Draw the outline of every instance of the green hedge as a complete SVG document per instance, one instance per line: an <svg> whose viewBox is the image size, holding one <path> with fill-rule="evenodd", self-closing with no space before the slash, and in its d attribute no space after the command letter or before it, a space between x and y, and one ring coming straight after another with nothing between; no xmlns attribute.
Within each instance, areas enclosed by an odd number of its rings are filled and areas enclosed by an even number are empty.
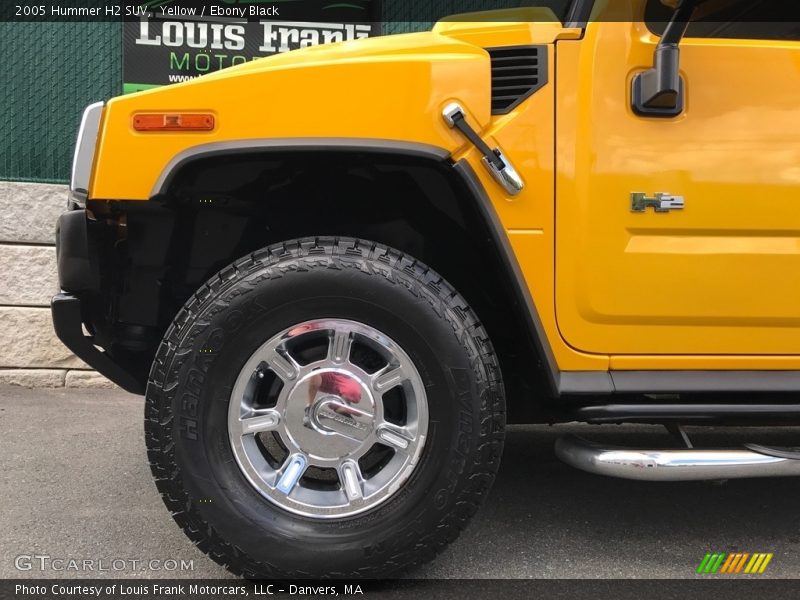
<svg viewBox="0 0 800 600"><path fill-rule="evenodd" d="M119 94L121 90L122 25L117 23L15 23L1 22L0 27L0 56L4 57L0 70L0 92L5 100L0 105L0 179L20 181L62 182L68 179L76 133L82 111L87 104Z"/></svg>
<svg viewBox="0 0 800 600"><path fill-rule="evenodd" d="M68 180L76 133L82 109L90 103L120 94L122 90L122 23L20 23L0 22L0 89L4 99L0 107L0 180L47 182L64 182ZM401 33L427 29L442 15L526 4L518 0L384 0L385 33ZM557 5L565 0L548 0Z"/></svg>

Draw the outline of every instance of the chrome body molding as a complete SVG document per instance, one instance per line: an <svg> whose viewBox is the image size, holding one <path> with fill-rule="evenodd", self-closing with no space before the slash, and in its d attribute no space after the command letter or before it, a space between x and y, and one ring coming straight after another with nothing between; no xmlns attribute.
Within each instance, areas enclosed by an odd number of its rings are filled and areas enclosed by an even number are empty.
<svg viewBox="0 0 800 600"><path fill-rule="evenodd" d="M446 123L450 128L454 128L456 123L456 115L461 115L466 114L462 106L457 103L453 102L446 105L442 111L442 116Z"/></svg>
<svg viewBox="0 0 800 600"><path fill-rule="evenodd" d="M615 447L603 447L575 436L569 435L558 439L555 446L556 455L564 462L576 468L592 473L627 479L650 481L685 481L788 476L800 476L800 460L770 455L745 448L737 449L634 449Z"/></svg>
<svg viewBox="0 0 800 600"><path fill-rule="evenodd" d="M652 207L654 211L659 213L674 210L679 210L685 208L685 200L683 196L678 196L663 192L656 193L654 197L647 197L645 193L639 192L631 192L631 211L640 213L645 212L648 207Z"/></svg>
<svg viewBox="0 0 800 600"><path fill-rule="evenodd" d="M90 180L97 143L104 102L97 102L90 105L84 110L78 134L72 165L70 187L70 201L84 207L88 195Z"/></svg>
<svg viewBox="0 0 800 600"><path fill-rule="evenodd" d="M500 160L505 165L501 168L496 165L486 157L482 157L481 161L495 180L509 195L514 196L518 194L524 188L524 182L516 169L500 148L496 148L492 151Z"/></svg>

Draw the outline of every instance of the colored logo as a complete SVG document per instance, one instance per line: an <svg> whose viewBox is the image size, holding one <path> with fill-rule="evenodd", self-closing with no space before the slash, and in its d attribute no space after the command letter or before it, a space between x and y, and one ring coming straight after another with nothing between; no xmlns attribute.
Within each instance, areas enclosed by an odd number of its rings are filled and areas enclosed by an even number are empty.
<svg viewBox="0 0 800 600"><path fill-rule="evenodd" d="M695 573L702 574L763 574L773 557L773 553L707 553L697 568Z"/></svg>

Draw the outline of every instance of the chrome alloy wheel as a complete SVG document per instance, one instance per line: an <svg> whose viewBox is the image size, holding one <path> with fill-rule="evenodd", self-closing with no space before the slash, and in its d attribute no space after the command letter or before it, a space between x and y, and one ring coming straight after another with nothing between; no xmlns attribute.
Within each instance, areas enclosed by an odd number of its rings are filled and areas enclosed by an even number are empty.
<svg viewBox="0 0 800 600"><path fill-rule="evenodd" d="M393 340L371 326L344 319L322 319L299 323L277 334L256 350L239 373L231 395L228 414L229 437L237 463L251 484L266 498L292 513L317 518L339 518L361 513L386 501L400 489L416 467L426 439L428 424L427 400L421 377L408 355Z"/></svg>

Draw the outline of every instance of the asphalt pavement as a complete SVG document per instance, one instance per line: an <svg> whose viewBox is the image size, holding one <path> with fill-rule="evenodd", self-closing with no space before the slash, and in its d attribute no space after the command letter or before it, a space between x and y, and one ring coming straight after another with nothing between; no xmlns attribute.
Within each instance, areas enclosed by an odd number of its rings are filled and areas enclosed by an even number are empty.
<svg viewBox="0 0 800 600"><path fill-rule="evenodd" d="M706 552L771 552L775 555L763 577L800 578L800 481L793 479L759 479L719 482L654 483L612 479L577 471L557 461L552 444L559 435L572 432L600 442L646 444L655 436L667 447L671 442L658 426L510 426L502 468L486 504L459 539L432 563L411 574L421 578L696 578L695 570ZM0 386L0 503L0 578L109 577L227 578L231 575L196 549L175 525L156 492L147 466L142 427L143 400L139 397L111 390L32 390ZM799 446L797 428L748 431L707 431L694 437L698 445L725 445L743 441ZM94 561L95 570L69 570L69 560ZM161 561L142 569L144 561ZM107 571L96 571L102 560Z"/></svg>

